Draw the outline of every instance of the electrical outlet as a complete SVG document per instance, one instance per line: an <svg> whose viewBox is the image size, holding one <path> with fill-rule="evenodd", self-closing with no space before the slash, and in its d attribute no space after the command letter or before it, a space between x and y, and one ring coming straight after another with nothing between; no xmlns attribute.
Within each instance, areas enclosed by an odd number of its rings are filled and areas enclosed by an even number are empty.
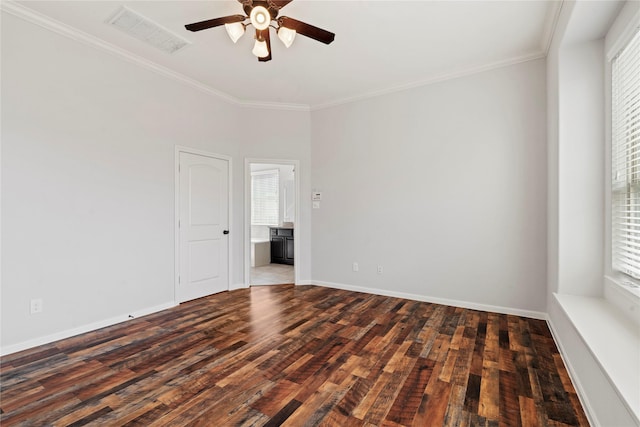
<svg viewBox="0 0 640 427"><path fill-rule="evenodd" d="M379 265L377 267L377 272L378 274L382 274L383 272L383 266Z"/></svg>
<svg viewBox="0 0 640 427"><path fill-rule="evenodd" d="M358 272L359 270L359 266L357 262L353 262L353 264L352 268L354 272Z"/></svg>
<svg viewBox="0 0 640 427"><path fill-rule="evenodd" d="M41 313L43 310L43 300L39 298L37 299L32 299L30 305L30 313L32 314Z"/></svg>

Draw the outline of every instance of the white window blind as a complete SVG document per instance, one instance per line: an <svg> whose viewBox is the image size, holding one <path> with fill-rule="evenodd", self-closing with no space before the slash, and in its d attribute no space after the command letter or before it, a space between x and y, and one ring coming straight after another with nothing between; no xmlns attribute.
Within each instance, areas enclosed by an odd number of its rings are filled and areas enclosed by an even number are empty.
<svg viewBox="0 0 640 427"><path fill-rule="evenodd" d="M279 219L279 170L268 170L264 171L252 172L251 177L251 196L252 200L251 209L251 221L252 225L278 225Z"/></svg>
<svg viewBox="0 0 640 427"><path fill-rule="evenodd" d="M613 269L640 279L640 30L635 35L628 44L612 61L612 259Z"/></svg>

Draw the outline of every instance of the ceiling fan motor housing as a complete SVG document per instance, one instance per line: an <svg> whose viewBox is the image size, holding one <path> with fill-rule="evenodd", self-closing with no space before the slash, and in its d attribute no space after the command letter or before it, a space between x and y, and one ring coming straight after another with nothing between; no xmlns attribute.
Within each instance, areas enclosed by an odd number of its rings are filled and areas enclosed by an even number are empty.
<svg viewBox="0 0 640 427"><path fill-rule="evenodd" d="M273 7L276 6L267 1L257 0L252 2L250 1L243 1L243 8L248 17L250 16L252 11L255 6L261 6L268 10L271 20L274 20L278 14L279 8Z"/></svg>

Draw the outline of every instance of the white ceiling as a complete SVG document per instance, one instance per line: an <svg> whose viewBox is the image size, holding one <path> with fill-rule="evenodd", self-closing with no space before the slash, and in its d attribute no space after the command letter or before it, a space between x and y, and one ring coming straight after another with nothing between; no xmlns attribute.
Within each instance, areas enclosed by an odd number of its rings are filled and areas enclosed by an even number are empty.
<svg viewBox="0 0 640 427"><path fill-rule="evenodd" d="M289 50L272 34L272 62L260 63L251 53L253 40L249 30L234 46L222 26L194 33L185 30L185 24L243 12L241 4L234 0L212 1L24 1L13 3L11 9L35 16L44 15L37 20L47 23L49 19L66 33L82 32L83 41L92 40L112 51L133 55L145 64L151 64L240 103L279 104L283 107L316 108L419 85L456 75L544 56L562 2L556 1L448 1L295 0L280 11L280 16L288 16L334 32L337 36L332 44L326 45L299 35ZM191 45L173 54L168 54L130 36L105 23L123 5L191 41Z"/></svg>

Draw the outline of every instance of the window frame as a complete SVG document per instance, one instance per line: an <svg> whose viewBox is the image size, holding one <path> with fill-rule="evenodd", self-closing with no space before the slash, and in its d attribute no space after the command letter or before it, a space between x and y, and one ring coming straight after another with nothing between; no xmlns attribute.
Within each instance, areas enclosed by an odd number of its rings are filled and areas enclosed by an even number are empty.
<svg viewBox="0 0 640 427"><path fill-rule="evenodd" d="M251 179L250 188L251 192L250 197L251 204L250 221L251 226L278 226L280 219L280 172L277 168L275 169L271 169L256 171L251 171ZM276 183L275 187L276 191L276 197L275 204L276 202L275 217L275 223L263 222L254 222L254 208L256 204L254 196L254 177L258 176L260 175L275 175L276 179Z"/></svg>
<svg viewBox="0 0 640 427"><path fill-rule="evenodd" d="M605 63L606 79L608 85L606 122L607 126L607 159L606 163L609 170L607 176L607 189L608 229L609 235L605 274L610 280L635 300L640 299L640 272L633 273L617 267L616 249L619 245L617 240L616 213L616 196L622 196L628 201L635 197L635 203L639 205L631 223L640 231L640 140L633 142L637 149L631 156L625 154L625 172L634 169L632 179L627 179L626 175L623 183L618 177L618 170L616 160L616 146L629 143L616 141L616 120L614 116L616 112L614 86L614 63L620 56L624 50L634 42L640 43L640 22L636 15L623 30L617 32L615 39L607 41L609 45ZM636 118L634 123L640 123L640 118ZM640 245L640 237L635 245ZM605 285L605 295L608 293ZM605 284L608 282L605 276ZM629 165L630 161L634 165Z"/></svg>

